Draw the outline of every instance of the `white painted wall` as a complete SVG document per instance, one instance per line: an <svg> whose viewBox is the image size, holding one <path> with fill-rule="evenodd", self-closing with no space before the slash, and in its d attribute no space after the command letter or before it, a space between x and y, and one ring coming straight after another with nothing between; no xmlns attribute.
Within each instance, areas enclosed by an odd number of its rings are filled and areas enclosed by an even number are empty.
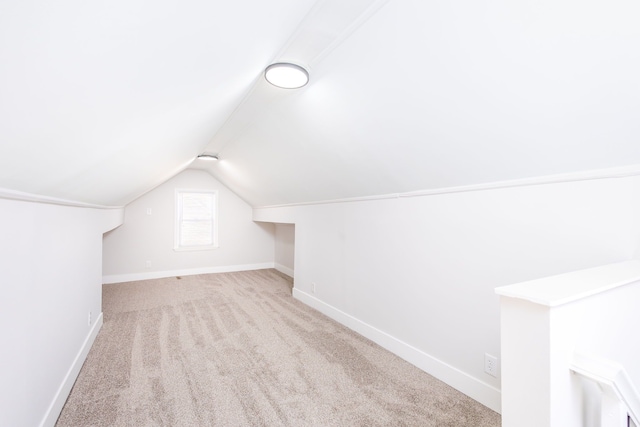
<svg viewBox="0 0 640 427"><path fill-rule="evenodd" d="M254 219L266 221L290 221L296 224L295 258L296 262L294 295L373 339L415 364L496 410L500 408L500 380L483 373L484 353L500 356L499 299L493 292L496 287L574 270L630 259L637 249L639 240L638 201L640 178L635 177L598 179L408 197L396 197L377 200L255 209Z"/></svg>
<svg viewBox="0 0 640 427"><path fill-rule="evenodd" d="M4 199L0 197L0 275L2 282L0 289L0 426L50 426L54 424L101 323L101 292L102 234L122 221L122 209L93 209ZM88 324L88 312L92 312L92 325Z"/></svg>
<svg viewBox="0 0 640 427"><path fill-rule="evenodd" d="M274 228L272 224L257 223L253 221L251 207L206 172L199 170L186 170L125 207L125 224L104 236L104 283L210 272L274 267ZM174 235L175 189L218 190L218 229L218 249L203 251L174 251ZM152 215L146 215L149 208ZM146 267L148 260L151 267Z"/></svg>
<svg viewBox="0 0 640 427"><path fill-rule="evenodd" d="M275 224L275 268L280 271L294 278L294 266L295 234L295 224Z"/></svg>

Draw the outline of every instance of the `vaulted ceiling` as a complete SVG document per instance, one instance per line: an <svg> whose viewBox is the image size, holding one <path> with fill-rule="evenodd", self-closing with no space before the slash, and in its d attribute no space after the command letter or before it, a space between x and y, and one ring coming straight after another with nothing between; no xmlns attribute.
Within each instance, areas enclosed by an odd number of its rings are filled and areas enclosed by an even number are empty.
<svg viewBox="0 0 640 427"><path fill-rule="evenodd" d="M104 205L124 205L187 167L205 169L254 206L272 205L414 191L612 167L640 164L640 4L634 0L591 1L421 0L237 0L233 2L194 0L140 0L28 2L10 0L0 4L0 188ZM311 83L298 91L278 89L265 82L261 75L268 64L284 60L300 63L310 69ZM201 152L219 153L220 161L209 165L193 158Z"/></svg>

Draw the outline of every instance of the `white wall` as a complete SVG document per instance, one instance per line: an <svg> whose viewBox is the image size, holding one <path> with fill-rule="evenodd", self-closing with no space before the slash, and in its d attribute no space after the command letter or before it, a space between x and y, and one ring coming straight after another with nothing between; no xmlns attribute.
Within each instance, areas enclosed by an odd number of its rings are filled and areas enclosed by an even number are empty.
<svg viewBox="0 0 640 427"><path fill-rule="evenodd" d="M252 208L205 171L198 170L186 170L178 175L126 206L124 224L104 237L104 282L108 283L149 278L234 270L274 267L274 228L272 224L257 223L252 221ZM174 231L175 189L218 190L218 229L218 249L203 251L174 251ZM151 209L151 215L147 215L147 209ZM151 267L146 267L148 260Z"/></svg>
<svg viewBox="0 0 640 427"><path fill-rule="evenodd" d="M541 277L629 259L634 255L639 241L638 200L640 177L630 177L555 183L375 200L256 209L253 217L258 220L296 222L294 295L380 343L415 364L496 410L500 408L500 380L484 373L484 353L500 356L499 301L493 288Z"/></svg>
<svg viewBox="0 0 640 427"><path fill-rule="evenodd" d="M101 292L102 234L117 225L122 219L122 209L102 210L4 199L0 198L0 273L2 283L0 290L0 426L48 426L54 424L101 323ZM89 312L92 312L92 325L88 323Z"/></svg>
<svg viewBox="0 0 640 427"><path fill-rule="evenodd" d="M275 268L279 271L292 277L294 276L294 267L295 233L295 224L275 224Z"/></svg>

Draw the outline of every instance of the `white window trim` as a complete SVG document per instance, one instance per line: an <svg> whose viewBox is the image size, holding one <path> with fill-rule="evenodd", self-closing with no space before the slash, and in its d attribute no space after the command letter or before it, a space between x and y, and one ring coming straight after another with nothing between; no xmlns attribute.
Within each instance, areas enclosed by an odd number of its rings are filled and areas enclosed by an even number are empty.
<svg viewBox="0 0 640 427"><path fill-rule="evenodd" d="M174 224L174 251L195 251L212 250L219 247L218 242L218 190L188 189L176 189L175 194L174 207L175 205ZM213 245L189 246L180 246L180 225L182 209L181 197L179 196L183 193L201 193L212 194L214 198L213 215Z"/></svg>

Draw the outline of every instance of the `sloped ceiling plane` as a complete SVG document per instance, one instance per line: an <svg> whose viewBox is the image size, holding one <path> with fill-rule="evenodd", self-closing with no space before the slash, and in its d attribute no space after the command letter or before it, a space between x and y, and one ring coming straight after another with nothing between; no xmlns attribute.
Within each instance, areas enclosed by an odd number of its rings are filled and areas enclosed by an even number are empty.
<svg viewBox="0 0 640 427"><path fill-rule="evenodd" d="M636 1L554 1L292 0L184 1L162 0L22 2L11 0L0 5L0 188L99 205L124 205L188 167L205 169L254 207L435 189L640 164L640 4ZM299 90L278 89L264 81L263 72L270 63L290 60L310 70L310 83ZM220 160L212 164L193 159L202 152L218 154Z"/></svg>

